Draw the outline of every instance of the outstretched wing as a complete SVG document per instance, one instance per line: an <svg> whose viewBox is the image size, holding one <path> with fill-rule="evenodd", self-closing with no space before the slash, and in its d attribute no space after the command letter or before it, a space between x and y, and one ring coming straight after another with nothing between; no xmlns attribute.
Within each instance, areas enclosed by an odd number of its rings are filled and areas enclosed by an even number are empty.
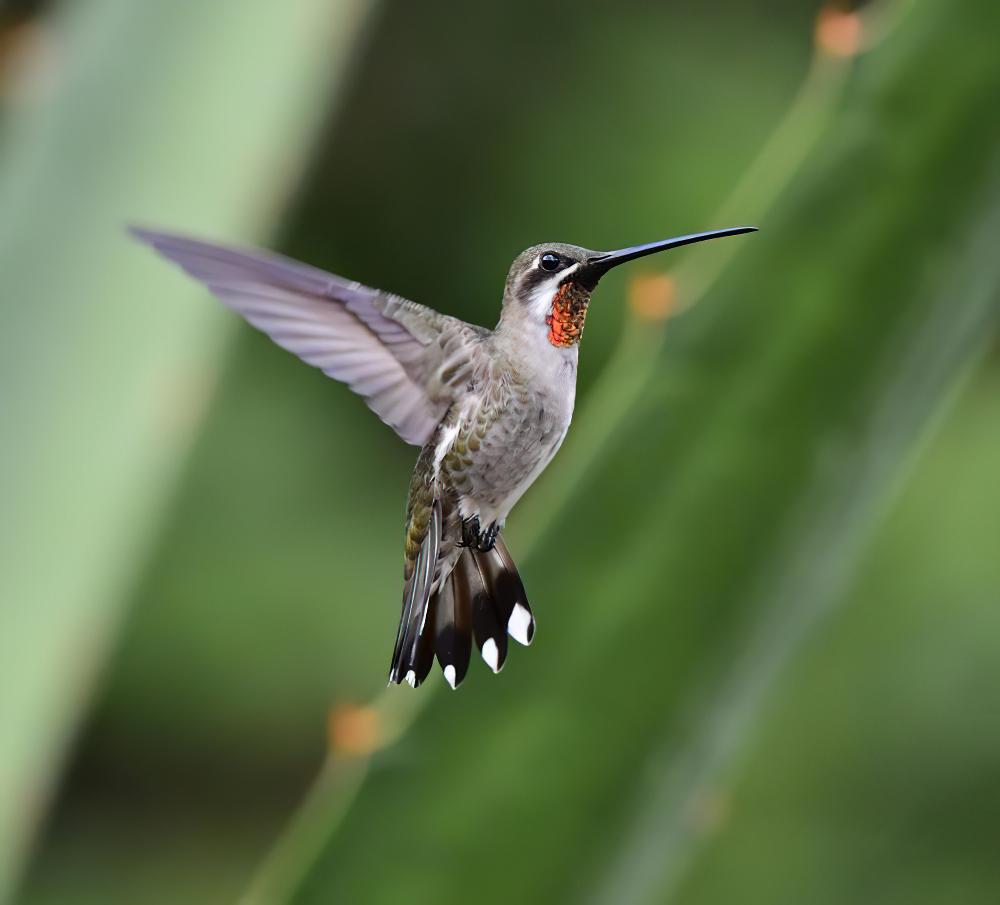
<svg viewBox="0 0 1000 905"><path fill-rule="evenodd" d="M432 342L442 331L470 329L460 321L391 294L378 291L272 253L242 250L167 233L134 228L129 231L200 281L226 305L283 347L332 377L343 382L364 398L371 409L406 441L421 447L430 437L447 408L447 400L432 390L432 377L441 356L440 344Z"/></svg>

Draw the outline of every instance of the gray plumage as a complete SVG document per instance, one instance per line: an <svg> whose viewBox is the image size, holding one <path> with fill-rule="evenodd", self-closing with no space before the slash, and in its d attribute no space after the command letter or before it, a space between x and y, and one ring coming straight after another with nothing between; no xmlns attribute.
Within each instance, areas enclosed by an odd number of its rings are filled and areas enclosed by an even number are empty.
<svg viewBox="0 0 1000 905"><path fill-rule="evenodd" d="M618 263L663 248L733 232L702 234L606 254L560 243L531 247L514 260L505 287L501 317L494 331L471 325L400 297L355 283L275 254L237 249L162 232L135 229L131 232L202 282L226 305L285 348L363 396L369 407L407 442L422 447L410 484L406 518L403 607L389 674L390 682L417 685L428 675L435 655L453 688L466 676L473 639L490 668L499 673L506 657L508 634L527 645L534 635L534 621L522 584L501 533L507 514L556 453L569 426L574 406L578 349L590 295L602 273Z"/></svg>

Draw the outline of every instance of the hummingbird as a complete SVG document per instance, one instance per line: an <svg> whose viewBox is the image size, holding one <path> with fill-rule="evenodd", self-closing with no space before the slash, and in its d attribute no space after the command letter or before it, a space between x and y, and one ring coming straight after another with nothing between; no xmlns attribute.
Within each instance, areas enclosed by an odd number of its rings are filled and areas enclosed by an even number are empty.
<svg viewBox="0 0 1000 905"><path fill-rule="evenodd" d="M436 656L448 684L455 690L468 673L473 641L489 669L498 674L507 658L507 636L526 646L534 639L535 621L521 578L502 535L505 521L513 506L552 460L567 434L574 408L579 346L592 293L603 275L619 265L655 253L707 240L753 232L755 227L736 227L687 235L607 252L556 242L532 246L514 258L505 283L499 322L493 330L480 327L385 291L377 290L271 252L241 249L166 232L132 228L131 233L206 286L223 303L284 348L362 396L369 407L405 441L421 448L410 483L406 509L402 609L389 672L389 684L419 686L429 674Z"/></svg>

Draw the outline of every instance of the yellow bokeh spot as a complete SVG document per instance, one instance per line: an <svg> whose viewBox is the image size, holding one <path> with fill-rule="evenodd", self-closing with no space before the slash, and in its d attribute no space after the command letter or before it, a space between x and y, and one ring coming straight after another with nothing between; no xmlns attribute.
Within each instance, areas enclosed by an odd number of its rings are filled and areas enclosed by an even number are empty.
<svg viewBox="0 0 1000 905"><path fill-rule="evenodd" d="M863 30L862 20L858 13L848 11L832 6L826 6L821 9L816 20L815 37L817 47L829 55L836 57L850 57L855 55L861 50Z"/></svg>
<svg viewBox="0 0 1000 905"><path fill-rule="evenodd" d="M666 274L647 274L636 276L630 281L628 291L628 300L631 311L640 320L646 322L656 322L666 320L676 309L676 285L674 280Z"/></svg>
<svg viewBox="0 0 1000 905"><path fill-rule="evenodd" d="M382 736L378 711L371 707L362 705L342 704L331 709L328 716L328 740L330 748L334 753L360 756L369 754L380 746Z"/></svg>

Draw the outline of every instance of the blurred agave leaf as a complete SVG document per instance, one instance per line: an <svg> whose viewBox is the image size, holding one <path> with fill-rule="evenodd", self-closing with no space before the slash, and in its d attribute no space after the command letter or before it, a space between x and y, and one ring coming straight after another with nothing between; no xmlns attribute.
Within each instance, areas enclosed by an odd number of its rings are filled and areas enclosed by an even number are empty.
<svg viewBox="0 0 1000 905"><path fill-rule="evenodd" d="M500 682L479 669L459 694L435 697L404 742L378 759L366 786L295 897L295 901L452 902L471 894L484 903L516 900L626 902L653 901L686 866L696 836L687 823L691 795L741 753L763 697L807 632L840 596L914 446L995 323L1000 261L994 249L1000 218L1000 165L993 102L1000 93L1000 70L990 37L999 23L992 0L916 3L897 34L861 65L851 102L830 131L825 150L714 294L675 327L662 368L524 569L540 625L533 652L516 656ZM647 706L650 688L660 690L656 708Z"/></svg>
<svg viewBox="0 0 1000 905"><path fill-rule="evenodd" d="M4 314L0 356L5 436L0 455L4 520L0 558L0 658L5 670L0 696L0 898L12 883L25 844L114 630L122 601L152 535L187 440L210 391L226 320L216 307L127 240L122 229L129 220L144 220L245 238L260 230L291 186L366 8L365 0L296 0L292 3L98 0L67 6L59 17L39 23L46 52L22 81L0 148L0 253Z"/></svg>

